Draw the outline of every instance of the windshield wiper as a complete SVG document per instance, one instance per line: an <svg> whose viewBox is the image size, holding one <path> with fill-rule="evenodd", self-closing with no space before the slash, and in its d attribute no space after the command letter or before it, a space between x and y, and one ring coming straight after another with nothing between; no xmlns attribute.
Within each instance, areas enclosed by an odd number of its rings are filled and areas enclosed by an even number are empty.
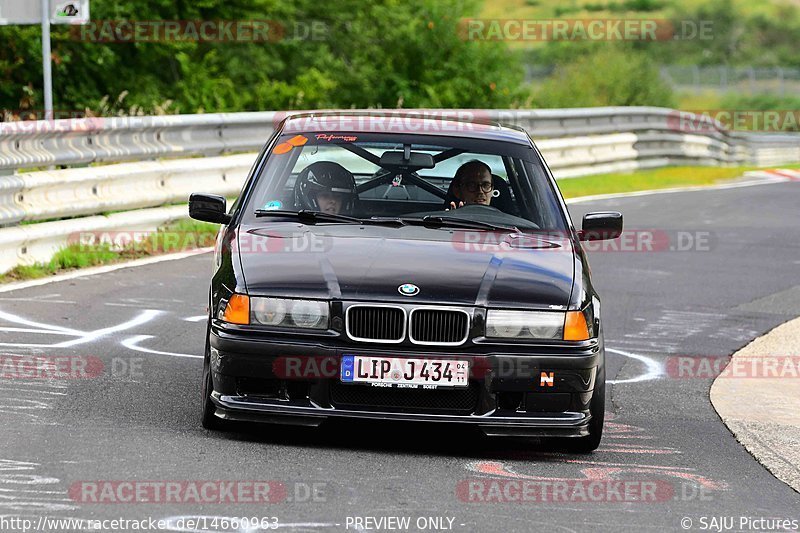
<svg viewBox="0 0 800 533"><path fill-rule="evenodd" d="M409 224L422 225L428 227L454 227L472 229L481 229L493 231L507 231L520 232L517 227L490 223L447 216L435 216L429 215L422 218L390 217L374 217L367 219L361 219L344 215L327 213L310 210L293 211L289 210L269 210L259 209L254 211L255 217L265 217L276 216L297 218L300 222L313 224L319 222L337 222L357 224L395 225L404 226Z"/></svg>
<svg viewBox="0 0 800 533"><path fill-rule="evenodd" d="M368 223L391 225L406 226L409 219L405 219L400 217L380 217L375 216L364 220L364 223L370 224Z"/></svg>
<svg viewBox="0 0 800 533"><path fill-rule="evenodd" d="M293 217L304 223L329 222L337 222L372 225L394 225L403 226L407 224L400 217L374 217L367 219L361 219L344 215L326 213L318 211L306 210L293 211L289 210L267 210L259 209L254 212L257 217L282 216Z"/></svg>
<svg viewBox="0 0 800 533"><path fill-rule="evenodd" d="M504 231L521 232L517 227L490 223L481 221L464 219L456 217L446 216L440 216L428 215L421 219L425 226L431 226L433 225L441 227L445 226L454 227L474 229L484 229L492 231Z"/></svg>
<svg viewBox="0 0 800 533"><path fill-rule="evenodd" d="M302 222L306 223L327 222L364 223L361 219L344 215L326 213L318 211L308 210L290 211L292 210L271 210L257 209L254 213L256 217L280 216L296 218Z"/></svg>

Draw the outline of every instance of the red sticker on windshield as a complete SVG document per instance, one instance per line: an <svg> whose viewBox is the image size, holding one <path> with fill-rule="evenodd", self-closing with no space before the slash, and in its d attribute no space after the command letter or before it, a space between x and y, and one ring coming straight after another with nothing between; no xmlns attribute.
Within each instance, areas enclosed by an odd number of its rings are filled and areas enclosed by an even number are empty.
<svg viewBox="0 0 800 533"><path fill-rule="evenodd" d="M278 154L282 154L286 153L290 151L295 147L302 146L308 142L308 138L301 135L298 135L286 141L279 144L273 149L273 153Z"/></svg>

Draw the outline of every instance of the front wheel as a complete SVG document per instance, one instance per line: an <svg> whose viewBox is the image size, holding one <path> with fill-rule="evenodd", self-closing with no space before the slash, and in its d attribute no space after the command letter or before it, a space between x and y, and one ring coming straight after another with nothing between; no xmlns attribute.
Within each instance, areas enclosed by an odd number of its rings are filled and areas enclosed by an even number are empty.
<svg viewBox="0 0 800 533"><path fill-rule="evenodd" d="M211 394L213 390L213 385L210 358L210 323L206 335L203 369L202 396L202 426L209 430L221 430L225 429L225 421L215 415L216 408L211 399Z"/></svg>

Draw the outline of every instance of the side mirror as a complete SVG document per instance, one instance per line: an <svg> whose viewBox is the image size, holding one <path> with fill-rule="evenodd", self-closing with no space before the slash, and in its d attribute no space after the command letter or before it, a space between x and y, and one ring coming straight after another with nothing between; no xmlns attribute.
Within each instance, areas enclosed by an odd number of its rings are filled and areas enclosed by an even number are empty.
<svg viewBox="0 0 800 533"><path fill-rule="evenodd" d="M214 194L192 193L189 200L189 216L194 219L207 222L225 224L230 222L232 217L226 211L226 198Z"/></svg>
<svg viewBox="0 0 800 533"><path fill-rule="evenodd" d="M615 239L621 235L623 227L623 217L621 213L617 212L594 212L584 215L582 223L582 228L578 233L580 241L589 241Z"/></svg>

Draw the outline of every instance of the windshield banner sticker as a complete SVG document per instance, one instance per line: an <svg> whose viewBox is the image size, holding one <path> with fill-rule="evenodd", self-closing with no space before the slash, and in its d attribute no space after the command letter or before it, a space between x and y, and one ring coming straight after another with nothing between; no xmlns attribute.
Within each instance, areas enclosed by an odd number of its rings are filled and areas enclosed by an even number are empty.
<svg viewBox="0 0 800 533"><path fill-rule="evenodd" d="M351 135L343 135L321 134L317 134L316 139L320 141L335 142L335 141L348 142L353 142L357 141L358 137Z"/></svg>

